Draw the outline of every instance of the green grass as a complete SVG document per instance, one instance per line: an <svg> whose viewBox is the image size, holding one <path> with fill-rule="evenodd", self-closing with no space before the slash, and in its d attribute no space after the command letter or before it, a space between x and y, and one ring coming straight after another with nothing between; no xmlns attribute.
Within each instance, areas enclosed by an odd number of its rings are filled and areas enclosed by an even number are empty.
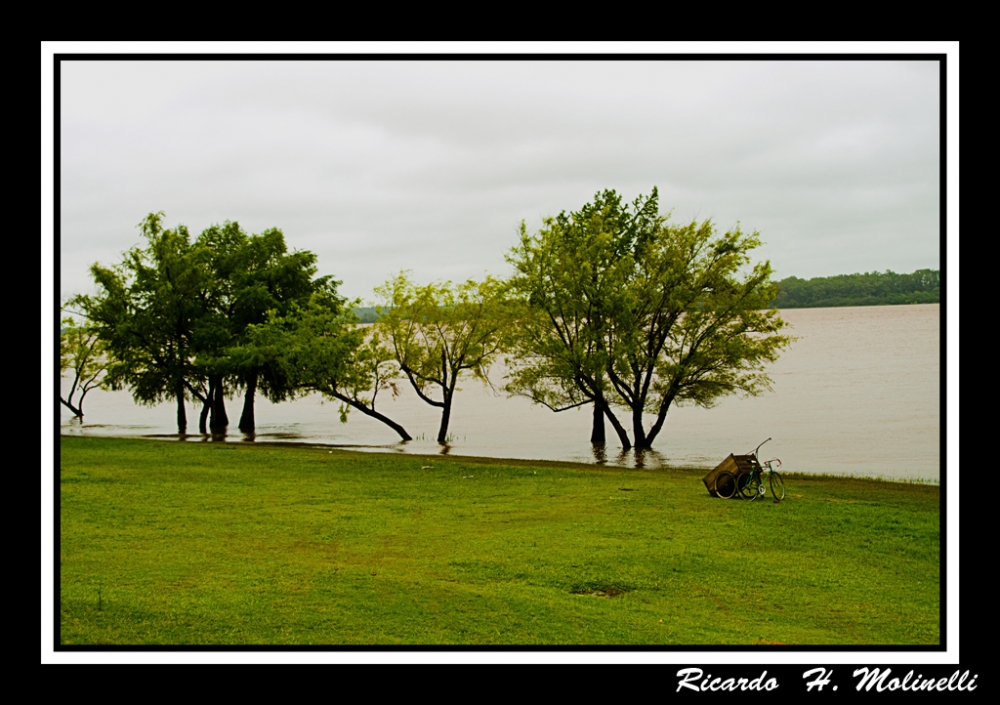
<svg viewBox="0 0 1000 705"><path fill-rule="evenodd" d="M556 463L339 451L322 448L66 437L61 442L60 632L62 644L574 645L939 645L939 486L786 475L787 499L782 502L711 499L700 480L705 470L637 470Z"/></svg>

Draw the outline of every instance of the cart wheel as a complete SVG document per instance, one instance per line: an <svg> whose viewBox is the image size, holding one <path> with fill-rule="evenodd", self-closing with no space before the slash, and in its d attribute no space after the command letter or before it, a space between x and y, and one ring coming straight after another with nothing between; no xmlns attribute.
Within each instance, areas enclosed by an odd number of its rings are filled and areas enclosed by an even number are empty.
<svg viewBox="0 0 1000 705"><path fill-rule="evenodd" d="M715 488L718 496L725 499L732 498L736 492L736 479L730 472L722 471L716 479Z"/></svg>

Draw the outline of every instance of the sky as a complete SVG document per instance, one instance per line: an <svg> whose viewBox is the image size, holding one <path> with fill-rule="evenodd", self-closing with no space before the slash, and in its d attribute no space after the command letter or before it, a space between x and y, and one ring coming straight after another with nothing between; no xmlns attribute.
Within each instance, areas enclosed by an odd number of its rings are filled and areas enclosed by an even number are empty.
<svg viewBox="0 0 1000 705"><path fill-rule="evenodd" d="M125 250L142 243L137 225L147 213L163 210L167 227L186 224L194 236L216 222L237 221L249 233L280 227L290 248L315 252L319 271L342 281L340 293L370 301L375 288L403 269L419 283L508 275L505 255L517 241L519 224L537 232L543 217L582 207L600 190L613 189L630 201L658 187L661 211L677 223L711 219L721 231L736 227L759 232L764 243L753 255L771 261L775 278L824 276L885 269L901 272L940 267L940 126L939 63L925 60L567 60L368 60L360 55L349 61L65 61L61 63L60 130L61 207L59 251L61 298L94 291L89 266L119 262Z"/></svg>

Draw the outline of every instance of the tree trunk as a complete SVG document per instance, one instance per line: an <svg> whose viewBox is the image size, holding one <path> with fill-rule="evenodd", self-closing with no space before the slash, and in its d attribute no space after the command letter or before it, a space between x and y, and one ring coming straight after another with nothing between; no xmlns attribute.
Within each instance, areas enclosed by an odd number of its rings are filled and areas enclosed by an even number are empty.
<svg viewBox="0 0 1000 705"><path fill-rule="evenodd" d="M258 376L255 371L247 378L243 409L239 423L239 429L244 433L253 433L255 430L255 415L254 408L255 394L257 386Z"/></svg>
<svg viewBox="0 0 1000 705"><path fill-rule="evenodd" d="M437 440L441 444L446 444L447 433L450 420L450 414L452 402L452 395L448 394L445 398Z"/></svg>
<svg viewBox="0 0 1000 705"><path fill-rule="evenodd" d="M177 415L176 413L178 430L178 434L181 435L185 434L187 425L186 411L184 403L184 395L183 382L178 380L176 387Z"/></svg>
<svg viewBox="0 0 1000 705"><path fill-rule="evenodd" d="M202 408L199 417L199 432L206 435L207 431L206 423L210 407L209 400L190 384L186 384L188 391L192 397L192 400L196 399L202 402Z"/></svg>
<svg viewBox="0 0 1000 705"><path fill-rule="evenodd" d="M656 419L649 432L646 439L649 446L650 447L663 426L666 414L674 399L673 393L667 395L661 403L660 409Z"/></svg>
<svg viewBox="0 0 1000 705"><path fill-rule="evenodd" d="M224 393L224 385L222 379L220 378L217 385L216 392L216 405L218 410L219 420L219 424L224 430L228 425L229 421L225 406Z"/></svg>
<svg viewBox="0 0 1000 705"><path fill-rule="evenodd" d="M600 404L595 400L593 410L593 423L592 428L591 443L596 444L604 444L606 441L604 418L604 412Z"/></svg>
<svg viewBox="0 0 1000 705"><path fill-rule="evenodd" d="M395 422L378 412L338 392L331 392L334 397L367 415L378 420L387 425L399 434L402 440L407 441L413 440L401 425Z"/></svg>
<svg viewBox="0 0 1000 705"><path fill-rule="evenodd" d="M82 411L61 397L60 396L60 401L68 408L72 411L75 417L82 419L83 415Z"/></svg>
<svg viewBox="0 0 1000 705"><path fill-rule="evenodd" d="M203 405L199 419L199 432L204 435L208 433L207 421L211 409L211 405L209 399L203 400Z"/></svg>
<svg viewBox="0 0 1000 705"><path fill-rule="evenodd" d="M629 450L632 446L626 431L606 403L602 403L604 412L607 418L611 423L617 434L622 445L623 450Z"/></svg>
<svg viewBox="0 0 1000 705"><path fill-rule="evenodd" d="M643 425L642 410L642 406L637 409L633 409L632 413L633 429L633 436L635 440L635 449L642 449L650 447L650 443L647 439Z"/></svg>
<svg viewBox="0 0 1000 705"><path fill-rule="evenodd" d="M212 402L209 426L212 433L224 433L228 425L228 419L225 408L223 384L221 375L213 377L214 379L210 377L210 385L209 398Z"/></svg>
<svg viewBox="0 0 1000 705"><path fill-rule="evenodd" d="M215 406L214 402L215 396L215 382L213 377L209 376L208 381L208 387L204 401L204 406L202 414L203 419L208 418L208 426L201 429L202 433L214 432L215 428Z"/></svg>
<svg viewBox="0 0 1000 705"><path fill-rule="evenodd" d="M77 404L78 412L78 416L82 422L84 416L83 407L84 396L85 397L88 390L84 390L78 399Z"/></svg>

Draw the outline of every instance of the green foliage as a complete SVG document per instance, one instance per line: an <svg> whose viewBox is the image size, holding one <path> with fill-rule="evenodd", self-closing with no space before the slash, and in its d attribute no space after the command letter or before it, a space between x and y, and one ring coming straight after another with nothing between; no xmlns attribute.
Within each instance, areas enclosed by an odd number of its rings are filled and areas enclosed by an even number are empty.
<svg viewBox="0 0 1000 705"><path fill-rule="evenodd" d="M395 396L397 389L395 380L398 375L391 353L382 342L378 331L373 328L360 326L354 313L357 302L349 302L335 291L337 282L329 282L312 294L306 306L293 305L284 317L273 311L264 324L249 326L249 345L261 355L276 362L291 388L298 392L317 391L341 403L341 421L346 423L349 410L353 408L386 424L395 430L403 440L410 440L409 433L376 410L378 392L388 390Z"/></svg>
<svg viewBox="0 0 1000 705"><path fill-rule="evenodd" d="M574 228L569 215L562 213L559 217L546 219L544 228L534 237L528 235L525 224L521 223L520 244L507 258L517 270L508 284L519 313L515 339L516 355L507 361L511 373L505 388L508 392L527 396L553 409L570 407L604 398L606 387L605 373L609 360L602 327L614 289L625 278L620 271L621 261L610 261L606 238L590 230L591 222L581 222Z"/></svg>
<svg viewBox="0 0 1000 705"><path fill-rule="evenodd" d="M246 388L251 399L258 389L274 402L290 397L291 389L276 360L251 347L248 335L249 326L263 323L271 310L284 315L294 305L306 302L313 291L328 284L328 278L314 279L316 256L309 252L288 252L281 230L271 229L257 235L247 235L235 221L209 227L193 242L183 224L172 231L162 228L163 212L148 215L139 225L147 247L133 247L119 264L109 267L96 264L90 269L100 293L76 298L73 303L88 315L99 338L107 345L112 360L111 377L116 388L129 388L138 403L153 404L172 398L177 400L179 431L187 423L182 403L189 394L223 417L222 396L238 387Z"/></svg>
<svg viewBox="0 0 1000 705"><path fill-rule="evenodd" d="M193 245L186 227L180 226L174 230L162 229L163 212L149 215L138 225L147 244L146 248L132 247L119 264L108 267L93 264L91 273L100 291L96 296L77 296L70 304L83 311L100 340L104 342L110 357L109 376L111 386L116 389L129 388L136 403L152 405L171 398L183 399L185 384L201 375L194 365L195 327L206 311L205 293L209 286L210 275L207 252Z"/></svg>
<svg viewBox="0 0 1000 705"><path fill-rule="evenodd" d="M60 396L61 402L79 418L83 418L83 401L88 392L94 389L107 387L109 380L106 375L109 363L106 354L106 346L91 327L77 323L72 317L62 319L60 341L60 376L71 370L73 379L69 391L65 397Z"/></svg>
<svg viewBox="0 0 1000 705"><path fill-rule="evenodd" d="M818 308L822 307L940 303L940 274L938 270L922 269L909 274L898 274L891 271L848 274L804 280L793 276L779 281L777 295L772 303L779 308Z"/></svg>
<svg viewBox="0 0 1000 705"><path fill-rule="evenodd" d="M271 311L281 315L287 314L291 307L304 304L313 292L331 282L329 277L314 278L316 256L308 251L288 252L282 232L274 227L258 235L248 235L233 221L204 230L196 242L211 253L213 286L209 294L212 315L204 317L202 329L208 344L199 349L198 362L209 374L209 386L199 398L212 399L212 385L243 388L245 392L244 412L240 422L240 430L251 431L256 427L253 412L254 396L258 390L274 403L293 397L293 391L277 360L252 347L248 333L250 326L263 323Z"/></svg>
<svg viewBox="0 0 1000 705"><path fill-rule="evenodd" d="M763 370L792 339L779 333L786 325L769 305L775 293L769 262L751 264L749 253L761 243L757 233L745 234L739 228L719 235L710 221L673 226L658 211L658 195L655 187L650 196L637 198L629 208L614 191L604 191L578 211L547 219L537 235L529 235L522 223L521 242L507 257L516 269L510 288L528 310L519 331L513 374L506 388L552 407L591 402L604 410L626 448L630 444L624 429L610 409L613 404L629 411L636 447L649 447L659 432L672 403L710 406L721 396L736 393L754 395L768 389L769 379ZM643 413L656 417L648 431L643 427Z"/></svg>
<svg viewBox="0 0 1000 705"><path fill-rule="evenodd" d="M501 282L489 277L481 282L469 281L456 285L449 283L418 286L410 281L406 273L401 273L375 291L381 300L378 322L373 326L391 351L392 357L423 401L442 410L442 419L437 441L445 444L453 396L460 376L465 372L488 384L488 369L502 352L512 318Z"/></svg>
<svg viewBox="0 0 1000 705"><path fill-rule="evenodd" d="M346 389L358 390L359 371L354 361L364 343L365 331L355 325L356 319L344 300L332 287L313 293L305 307L293 307L284 317L274 312L264 324L250 326L250 341L254 347L280 364L283 372L298 391L320 391L330 395Z"/></svg>

